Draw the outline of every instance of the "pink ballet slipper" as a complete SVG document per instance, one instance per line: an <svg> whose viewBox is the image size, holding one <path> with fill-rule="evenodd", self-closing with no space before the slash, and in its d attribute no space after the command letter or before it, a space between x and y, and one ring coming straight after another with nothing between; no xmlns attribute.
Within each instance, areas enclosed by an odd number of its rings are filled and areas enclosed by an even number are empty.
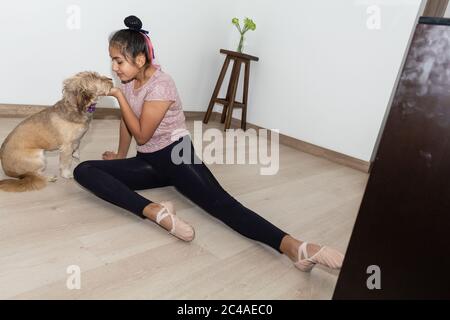
<svg viewBox="0 0 450 320"><path fill-rule="evenodd" d="M172 227L169 233L182 240L187 242L192 241L195 237L195 232L192 226L187 223L176 216L173 204L169 201L165 201L167 202L162 202L159 204L163 207L157 214L156 218L156 222L159 226L162 220L168 216L171 217Z"/></svg>
<svg viewBox="0 0 450 320"><path fill-rule="evenodd" d="M296 267L302 271L307 272L311 271L316 264L320 264L332 269L340 269L342 266L344 255L338 251L332 248L324 246L315 254L311 257L308 257L307 250L307 242L303 242L299 247L298 252L298 261L294 263L295 267ZM303 259L301 258L303 254Z"/></svg>

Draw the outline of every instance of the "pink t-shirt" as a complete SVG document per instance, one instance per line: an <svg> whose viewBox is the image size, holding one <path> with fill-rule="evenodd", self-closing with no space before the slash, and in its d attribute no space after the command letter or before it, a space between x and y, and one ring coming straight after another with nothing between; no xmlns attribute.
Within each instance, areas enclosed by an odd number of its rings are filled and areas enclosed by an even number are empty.
<svg viewBox="0 0 450 320"><path fill-rule="evenodd" d="M137 146L137 150L142 153L148 153L157 151L169 145L180 138L189 134L185 122L185 117L182 108L182 104L175 84L171 76L162 71L158 65L157 69L148 81L138 89L134 89L135 80L122 85L122 90L130 106L138 118L140 117L142 110L145 101L173 101L166 113L150 140L144 144Z"/></svg>

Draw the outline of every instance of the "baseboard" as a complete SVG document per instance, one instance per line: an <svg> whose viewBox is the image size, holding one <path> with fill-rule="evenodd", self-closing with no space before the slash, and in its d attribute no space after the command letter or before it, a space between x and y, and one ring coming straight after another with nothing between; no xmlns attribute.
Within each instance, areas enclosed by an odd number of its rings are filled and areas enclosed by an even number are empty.
<svg viewBox="0 0 450 320"><path fill-rule="evenodd" d="M370 162L365 161L328 149L312 144L303 141L280 133L279 136L279 140L281 144L291 147L297 150L330 160L330 161L341 164L345 166L353 168L366 173L370 172ZM240 128L241 124L241 120L232 117L231 127L236 128ZM220 122L221 117L221 113L217 112L213 112L210 119L214 121ZM252 128L258 131L258 129L267 129L247 122L247 129ZM204 112L198 112L200 115L199 119L203 119Z"/></svg>
<svg viewBox="0 0 450 320"><path fill-rule="evenodd" d="M366 173L370 172L370 162L365 161L340 153L312 144L300 140L283 134L279 134L279 140L281 144L292 147L293 148L316 156L321 157L342 165L353 168ZM0 104L0 117L5 118L9 118L26 117L42 110L50 106L32 105ZM94 119L120 119L121 116L119 108L106 108L98 107L94 115ZM204 112L194 111L186 111L184 112L186 119L193 120L203 120ZM235 128L240 128L240 120L232 117L231 126ZM210 119L213 121L220 121L221 114L217 112L213 112ZM258 131L258 129L267 129L247 122L247 128L252 128Z"/></svg>
<svg viewBox="0 0 450 320"><path fill-rule="evenodd" d="M5 104L0 104L0 117L7 118L17 118L26 117L38 112L51 106L33 105L27 105ZM98 107L94 114L94 119L120 119L121 114L120 113L120 109L116 108L108 108Z"/></svg>
<svg viewBox="0 0 450 320"><path fill-rule="evenodd" d="M48 107L49 106L37 105L27 105L5 104L0 104L0 117L5 118L17 118L26 117L30 115L38 112Z"/></svg>

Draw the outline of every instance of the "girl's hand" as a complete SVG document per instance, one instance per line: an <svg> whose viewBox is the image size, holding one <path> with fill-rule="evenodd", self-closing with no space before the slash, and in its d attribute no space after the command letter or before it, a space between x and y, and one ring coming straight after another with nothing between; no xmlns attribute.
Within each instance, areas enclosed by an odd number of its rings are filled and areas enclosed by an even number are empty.
<svg viewBox="0 0 450 320"><path fill-rule="evenodd" d="M116 153L111 151L107 151L103 153L102 158L104 160L111 160L120 159L119 155Z"/></svg>
<svg viewBox="0 0 450 320"><path fill-rule="evenodd" d="M108 96L112 96L118 98L118 96L122 93L120 88L114 87L113 87L108 94Z"/></svg>

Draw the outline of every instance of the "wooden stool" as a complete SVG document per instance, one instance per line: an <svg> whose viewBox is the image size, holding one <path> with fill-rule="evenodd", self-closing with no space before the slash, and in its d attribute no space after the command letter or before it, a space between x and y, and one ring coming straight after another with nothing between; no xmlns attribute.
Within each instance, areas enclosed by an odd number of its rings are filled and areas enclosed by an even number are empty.
<svg viewBox="0 0 450 320"><path fill-rule="evenodd" d="M258 57L240 53L238 52L221 49L220 52L226 54L226 58L211 98L208 108L203 120L203 123L208 123L214 107L215 103L223 104L221 123L225 123L224 131L225 130L230 128L233 111L234 108L242 108L242 113L241 128L246 131L246 120L247 108L248 92L250 69L250 60L259 61ZM231 60L234 60L233 66L227 91L225 98L217 98L218 95L227 70ZM241 104L235 100L242 62L245 64L245 73L243 93L243 100Z"/></svg>

